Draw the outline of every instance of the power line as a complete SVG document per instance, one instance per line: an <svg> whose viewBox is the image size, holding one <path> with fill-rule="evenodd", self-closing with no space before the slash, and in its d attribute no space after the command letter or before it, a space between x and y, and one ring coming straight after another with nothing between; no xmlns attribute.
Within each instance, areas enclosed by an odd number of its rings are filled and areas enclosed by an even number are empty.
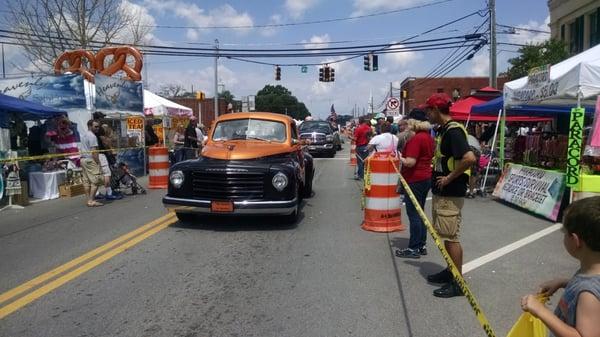
<svg viewBox="0 0 600 337"><path fill-rule="evenodd" d="M532 32L538 33L551 34L551 32L547 31L538 30L534 29L526 28L515 26L506 25L500 24L496 24L496 26L505 28L509 28L514 30L518 30Z"/></svg>
<svg viewBox="0 0 600 337"><path fill-rule="evenodd" d="M139 25L140 27L166 29L193 29L197 30L212 29L246 29L269 28L277 28L298 26L329 23L353 20L382 16L418 9L429 7L454 1L455 0L440 0L424 4L412 6L395 10L385 11L369 14L327 19L298 22L265 24L255 25L241 25L219 26L189 26L167 25ZM14 14L12 11L0 10L0 12Z"/></svg>

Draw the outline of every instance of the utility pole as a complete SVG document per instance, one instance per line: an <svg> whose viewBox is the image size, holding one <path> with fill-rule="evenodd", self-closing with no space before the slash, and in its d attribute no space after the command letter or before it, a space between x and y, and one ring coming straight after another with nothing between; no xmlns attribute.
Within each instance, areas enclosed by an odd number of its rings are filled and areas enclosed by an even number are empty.
<svg viewBox="0 0 600 337"><path fill-rule="evenodd" d="M488 0L489 9L490 27L490 49L489 47L490 55L490 78L489 85L494 88L497 88L497 56L496 25L496 15L495 0Z"/></svg>
<svg viewBox="0 0 600 337"><path fill-rule="evenodd" d="M5 62L4 49L4 45L2 42L1 46L2 52L2 73L4 79L5 77Z"/></svg>
<svg viewBox="0 0 600 337"><path fill-rule="evenodd" d="M392 84L394 83L390 82L390 88L389 95L390 99L391 97L395 97L393 95L393 88Z"/></svg>
<svg viewBox="0 0 600 337"><path fill-rule="evenodd" d="M215 39L215 49L214 70L215 74L214 79L214 118L215 122L218 117L219 104L218 103L218 53L219 43L218 39Z"/></svg>

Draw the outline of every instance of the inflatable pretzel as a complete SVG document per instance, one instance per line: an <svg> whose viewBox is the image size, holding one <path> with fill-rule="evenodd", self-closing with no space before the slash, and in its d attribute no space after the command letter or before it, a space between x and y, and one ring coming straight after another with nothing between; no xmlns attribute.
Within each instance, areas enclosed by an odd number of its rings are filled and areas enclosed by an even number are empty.
<svg viewBox="0 0 600 337"><path fill-rule="evenodd" d="M122 70L127 74L127 79L135 81L140 81L142 77L141 75L141 71L143 64L142 56L138 49L128 46L124 47L109 47L101 49L96 55L95 60L95 68L98 73L108 76L110 76ZM132 56L134 60L133 66L130 66L127 62L127 56ZM112 56L112 62L105 66L105 60L108 56Z"/></svg>
<svg viewBox="0 0 600 337"><path fill-rule="evenodd" d="M54 64L54 70L56 75L61 74L67 72L79 73L90 82L94 82L93 70L95 63L95 58L93 53L89 51L85 50L74 50L65 52L58 57ZM65 67L63 66L66 61L68 65ZM87 59L87 64L83 61ZM87 65L89 65L89 69Z"/></svg>

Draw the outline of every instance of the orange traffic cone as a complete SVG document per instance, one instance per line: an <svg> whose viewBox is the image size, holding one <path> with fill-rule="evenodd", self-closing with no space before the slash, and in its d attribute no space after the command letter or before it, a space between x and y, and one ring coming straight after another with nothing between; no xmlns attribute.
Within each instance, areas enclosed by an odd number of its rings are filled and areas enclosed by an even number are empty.
<svg viewBox="0 0 600 337"><path fill-rule="evenodd" d="M364 221L361 227L365 230L385 233L390 232L401 231L405 229L401 221L401 199L400 194L396 191L398 179L397 173L394 165L399 168L399 160L397 156L387 152L376 152L366 159L365 168L366 172L365 177L365 200Z"/></svg>
<svg viewBox="0 0 600 337"><path fill-rule="evenodd" d="M166 189L168 186L169 166L170 167L169 161L168 150L166 147L151 147L148 149L149 159L149 188L154 189Z"/></svg>

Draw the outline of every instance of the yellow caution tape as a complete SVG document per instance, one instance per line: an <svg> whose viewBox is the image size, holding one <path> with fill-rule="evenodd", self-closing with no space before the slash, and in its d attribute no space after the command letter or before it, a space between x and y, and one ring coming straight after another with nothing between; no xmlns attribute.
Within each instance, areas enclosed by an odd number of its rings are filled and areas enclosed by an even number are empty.
<svg viewBox="0 0 600 337"><path fill-rule="evenodd" d="M462 275L457 268L444 246L439 236L421 207L412 191L391 158L389 159L397 173L406 193L409 197L435 243L449 267L454 278L466 297L470 305L474 311L479 322L488 337L494 337L496 336L489 322L478 303L474 295L468 286Z"/></svg>
<svg viewBox="0 0 600 337"><path fill-rule="evenodd" d="M45 154L45 155L8 158L0 159L0 163L11 163L24 161L43 160L51 159L56 158L62 158L78 156L82 154L87 154L109 152L117 152L125 150L136 149L143 149L148 147L128 147L126 148L122 148L102 150L87 151L67 153Z"/></svg>

